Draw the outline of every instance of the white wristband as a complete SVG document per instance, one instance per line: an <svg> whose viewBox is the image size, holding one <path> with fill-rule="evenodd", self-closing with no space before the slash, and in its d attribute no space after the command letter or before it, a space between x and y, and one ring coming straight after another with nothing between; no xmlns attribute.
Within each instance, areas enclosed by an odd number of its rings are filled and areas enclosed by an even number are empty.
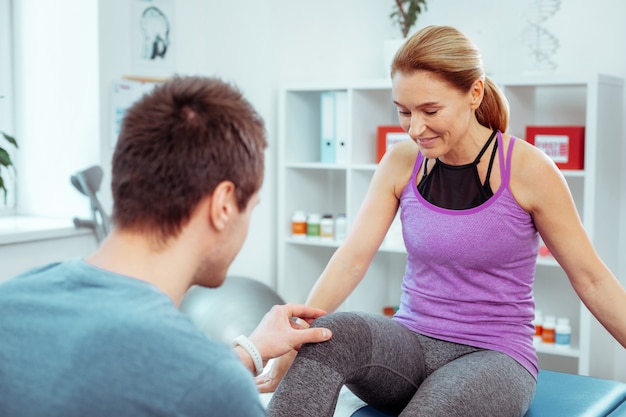
<svg viewBox="0 0 626 417"><path fill-rule="evenodd" d="M254 344L244 335L240 335L233 340L232 345L233 348L238 345L239 345L248 353L252 360L254 364L256 372L255 375L256 376L260 375L263 371L263 363L262 358L260 353Z"/></svg>

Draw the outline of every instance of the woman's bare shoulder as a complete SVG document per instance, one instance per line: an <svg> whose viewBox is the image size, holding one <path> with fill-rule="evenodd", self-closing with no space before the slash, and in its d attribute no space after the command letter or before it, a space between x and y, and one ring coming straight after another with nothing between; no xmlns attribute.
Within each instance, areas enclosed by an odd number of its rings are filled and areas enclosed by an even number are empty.
<svg viewBox="0 0 626 417"><path fill-rule="evenodd" d="M395 196L399 198L399 194L409 180L418 156L418 148L415 142L411 140L407 140L395 144L383 157L379 165L378 174L386 178L386 183L392 185Z"/></svg>
<svg viewBox="0 0 626 417"><path fill-rule="evenodd" d="M525 210L532 212L541 201L541 191L562 183L562 175L554 162L542 151L523 139L516 138L511 157L511 168L510 187L511 191L518 202ZM510 137L504 138L506 144L510 143Z"/></svg>

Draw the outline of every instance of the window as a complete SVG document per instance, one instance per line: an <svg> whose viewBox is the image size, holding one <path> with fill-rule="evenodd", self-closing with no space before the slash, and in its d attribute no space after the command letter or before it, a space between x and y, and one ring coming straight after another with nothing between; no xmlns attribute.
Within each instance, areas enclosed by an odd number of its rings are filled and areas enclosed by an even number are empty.
<svg viewBox="0 0 626 417"><path fill-rule="evenodd" d="M11 0L0 0L0 131L4 132L14 136L13 109L13 50L12 15ZM0 215L11 214L16 200L15 179L12 173L3 169L2 175L8 192L6 206L4 203L4 196L0 190ZM0 138L0 146L8 151L13 160L15 160L15 153L13 147Z"/></svg>
<svg viewBox="0 0 626 417"><path fill-rule="evenodd" d="M8 130L11 126L20 147L15 158L17 166L16 214L69 219L89 215L89 201L70 184L70 176L75 172L100 163L100 110L98 44L98 0L84 0L42 1L38 0L0 0L1 43L7 38L4 31L10 31L14 46L12 56L12 80L7 81L13 96L11 125L2 126ZM0 68L0 74L5 75L4 68ZM0 52L7 48L0 46ZM6 62L3 55L0 62Z"/></svg>

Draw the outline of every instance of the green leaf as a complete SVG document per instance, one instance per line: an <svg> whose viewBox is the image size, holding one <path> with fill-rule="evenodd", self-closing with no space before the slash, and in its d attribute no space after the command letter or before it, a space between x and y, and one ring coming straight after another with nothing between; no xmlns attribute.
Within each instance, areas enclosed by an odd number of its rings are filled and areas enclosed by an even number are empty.
<svg viewBox="0 0 626 417"><path fill-rule="evenodd" d="M7 167L11 166L12 164L12 162L10 156L6 150L2 148L0 148L0 165Z"/></svg>
<svg viewBox="0 0 626 417"><path fill-rule="evenodd" d="M15 148L19 148L19 147L15 138L9 135L4 132L0 132L8 142L12 144Z"/></svg>
<svg viewBox="0 0 626 417"><path fill-rule="evenodd" d="M7 195L8 191L5 186L3 178L0 175L0 190L2 190L4 194L4 203L6 206L7 200Z"/></svg>
<svg viewBox="0 0 626 417"><path fill-rule="evenodd" d="M423 11L427 9L426 0L396 0L394 10L390 15L390 17L401 29L403 37L407 37L408 33L412 27L416 24L418 17Z"/></svg>
<svg viewBox="0 0 626 417"><path fill-rule="evenodd" d="M15 172L15 167L7 150L1 147L0 148L0 168L3 166L7 168L12 168ZM3 201L6 206L8 192L4 180L0 174L0 190L3 194ZM0 131L5 140L15 147L17 150L18 144L14 137Z"/></svg>

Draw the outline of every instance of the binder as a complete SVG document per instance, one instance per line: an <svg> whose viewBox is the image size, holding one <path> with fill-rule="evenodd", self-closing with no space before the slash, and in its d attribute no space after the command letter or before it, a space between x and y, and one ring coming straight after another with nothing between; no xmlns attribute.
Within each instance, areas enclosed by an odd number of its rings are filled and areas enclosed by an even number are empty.
<svg viewBox="0 0 626 417"><path fill-rule="evenodd" d="M320 113L321 117L320 124L321 128L320 147L320 162L325 163L335 163L336 159L335 130L335 92L331 91L326 91L321 93L321 106Z"/></svg>
<svg viewBox="0 0 626 417"><path fill-rule="evenodd" d="M347 91L335 91L335 162L340 164L347 163L348 125L348 114Z"/></svg>

